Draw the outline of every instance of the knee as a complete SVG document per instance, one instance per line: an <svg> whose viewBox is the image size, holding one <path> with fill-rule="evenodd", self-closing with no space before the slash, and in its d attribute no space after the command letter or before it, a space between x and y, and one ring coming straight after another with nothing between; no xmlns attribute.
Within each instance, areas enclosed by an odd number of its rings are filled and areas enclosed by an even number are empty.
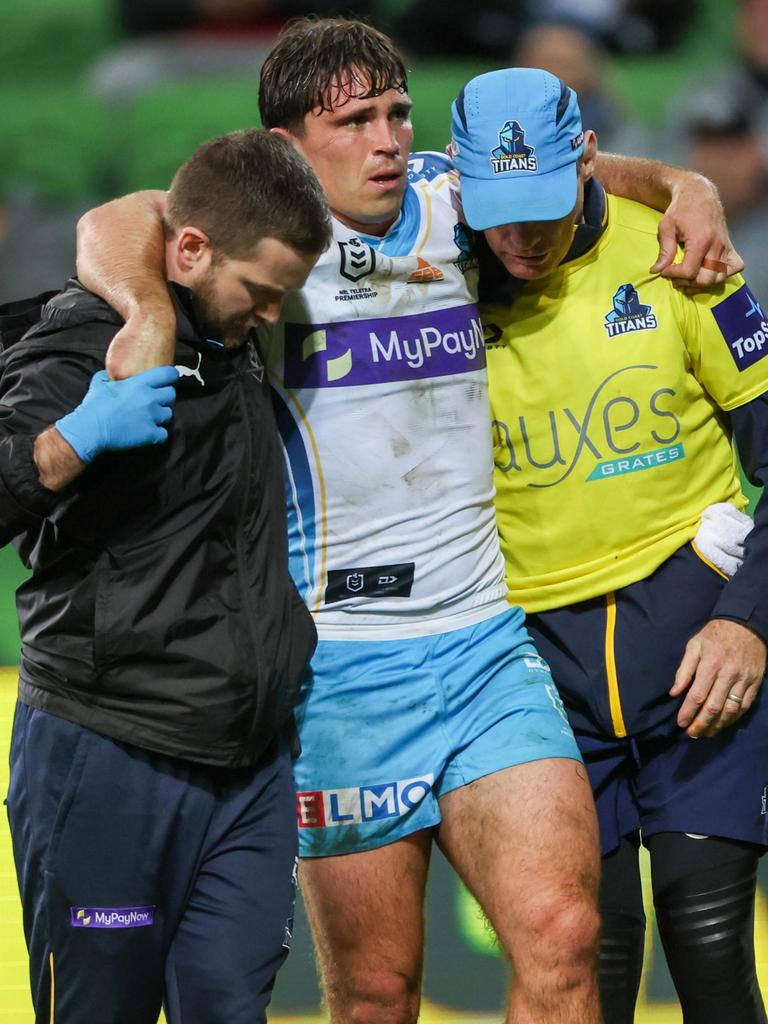
<svg viewBox="0 0 768 1024"><path fill-rule="evenodd" d="M596 961L600 935L600 917L596 899L593 893L585 891L561 893L556 898L540 900L531 916L532 953L535 946L535 955L539 963L553 962L559 973L572 971L575 977L593 970Z"/></svg>
<svg viewBox="0 0 768 1024"><path fill-rule="evenodd" d="M327 987L326 994L332 1013L333 1024L416 1024L419 1012L419 981L394 970L377 970L368 972L351 974L339 985Z"/></svg>

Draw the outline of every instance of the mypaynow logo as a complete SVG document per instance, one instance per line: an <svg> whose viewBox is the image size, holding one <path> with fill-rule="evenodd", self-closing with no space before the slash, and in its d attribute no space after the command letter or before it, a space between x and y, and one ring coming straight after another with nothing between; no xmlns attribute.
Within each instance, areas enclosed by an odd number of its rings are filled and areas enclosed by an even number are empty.
<svg viewBox="0 0 768 1024"><path fill-rule="evenodd" d="M120 929L150 926L154 924L155 905L140 907L70 907L70 922L72 927L106 929Z"/></svg>
<svg viewBox="0 0 768 1024"><path fill-rule="evenodd" d="M317 325L286 324L284 376L288 388L316 388L356 386L454 375L485 367L485 353L481 322L476 305L468 305L409 316L350 321Z"/></svg>

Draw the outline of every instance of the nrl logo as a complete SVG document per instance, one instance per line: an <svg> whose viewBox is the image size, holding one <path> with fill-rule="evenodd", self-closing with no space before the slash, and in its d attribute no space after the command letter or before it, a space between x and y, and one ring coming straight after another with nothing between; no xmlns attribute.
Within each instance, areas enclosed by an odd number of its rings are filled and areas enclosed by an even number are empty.
<svg viewBox="0 0 768 1024"><path fill-rule="evenodd" d="M366 579L362 573L354 573L348 575L346 579L347 590L352 593L360 592L363 588Z"/></svg>
<svg viewBox="0 0 768 1024"><path fill-rule="evenodd" d="M491 163L495 174L518 171L536 172L538 165L534 147L525 143L525 132L517 120L510 120L505 122L499 133L499 146L491 151Z"/></svg>
<svg viewBox="0 0 768 1024"><path fill-rule="evenodd" d="M372 273L376 267L376 253L370 246L366 245L355 237L346 242L339 242L340 254L340 274L349 281L355 282Z"/></svg>

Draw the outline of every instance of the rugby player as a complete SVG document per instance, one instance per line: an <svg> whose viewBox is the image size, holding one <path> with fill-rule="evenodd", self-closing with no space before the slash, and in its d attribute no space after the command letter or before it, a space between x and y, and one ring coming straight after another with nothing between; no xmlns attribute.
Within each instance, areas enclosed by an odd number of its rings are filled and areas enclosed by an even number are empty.
<svg viewBox="0 0 768 1024"><path fill-rule="evenodd" d="M496 503L510 602L525 607L529 631L553 672L588 769L597 802L603 853L601 991L606 1024L631 1024L640 978L645 925L638 862L640 838L650 851L657 923L687 1024L762 1024L766 1019L755 970L753 918L757 862L767 842L768 704L762 690L768 634L765 588L768 500L760 499L752 530L731 441L735 440L747 474L760 487L768 480L768 325L762 307L739 274L708 294L687 296L647 269L655 253L658 213L609 193L595 175L596 135L583 131L576 93L542 70L507 69L471 80L453 105L454 149L467 221L484 235L481 254L481 309L485 324L494 436Z"/></svg>
<svg viewBox="0 0 768 1024"><path fill-rule="evenodd" d="M288 136L317 172L335 215L334 244L274 330L261 337L285 448L292 573L316 620L320 642L296 715L304 751L296 763L303 888L317 944L331 1020L405 1024L418 1018L422 961L424 892L432 843L437 842L480 903L516 973L506 1018L540 1024L595 1024L600 1020L594 966L597 937L597 835L589 787L548 670L527 636L519 609L509 609L494 517L484 344L475 302L477 265L458 207L450 162L437 154L409 154L412 134L405 68L388 38L354 20L301 20L288 27L262 69L260 105L263 124ZM158 255L163 196L126 198L91 214L84 224L79 273L127 317L110 366L118 376L161 360L166 312ZM706 182L643 163L636 172L644 200L659 200L670 181L678 202L693 215L681 230L699 256L737 259L720 233L709 233L712 205ZM617 189L628 169L619 163L608 170ZM155 221L155 245L147 250L143 237ZM696 196L690 203L679 190L687 180ZM722 273L704 270L704 282Z"/></svg>

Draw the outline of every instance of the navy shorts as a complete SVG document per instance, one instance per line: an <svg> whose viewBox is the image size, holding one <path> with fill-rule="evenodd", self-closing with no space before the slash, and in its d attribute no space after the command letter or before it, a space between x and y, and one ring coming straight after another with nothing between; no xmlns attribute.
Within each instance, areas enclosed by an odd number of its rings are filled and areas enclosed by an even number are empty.
<svg viewBox="0 0 768 1024"><path fill-rule="evenodd" d="M530 615L526 623L539 651L549 663L590 776L598 810L603 855L615 850L621 838L640 829L645 837L661 832L688 832L768 845L766 806L768 779L768 703L764 687L749 713L715 737L691 740L675 721L682 699L667 696L688 640L706 624L726 580L698 557L691 545L686 545L648 578L614 593L561 609Z"/></svg>
<svg viewBox="0 0 768 1024"><path fill-rule="evenodd" d="M13 729L8 809L22 901L36 1024L156 1024L163 1002L169 1024L253 1024L263 1022L275 975L287 953L292 925L297 842L290 756L279 744L257 767L242 769L217 768L169 758L113 741L65 720L18 703Z"/></svg>

